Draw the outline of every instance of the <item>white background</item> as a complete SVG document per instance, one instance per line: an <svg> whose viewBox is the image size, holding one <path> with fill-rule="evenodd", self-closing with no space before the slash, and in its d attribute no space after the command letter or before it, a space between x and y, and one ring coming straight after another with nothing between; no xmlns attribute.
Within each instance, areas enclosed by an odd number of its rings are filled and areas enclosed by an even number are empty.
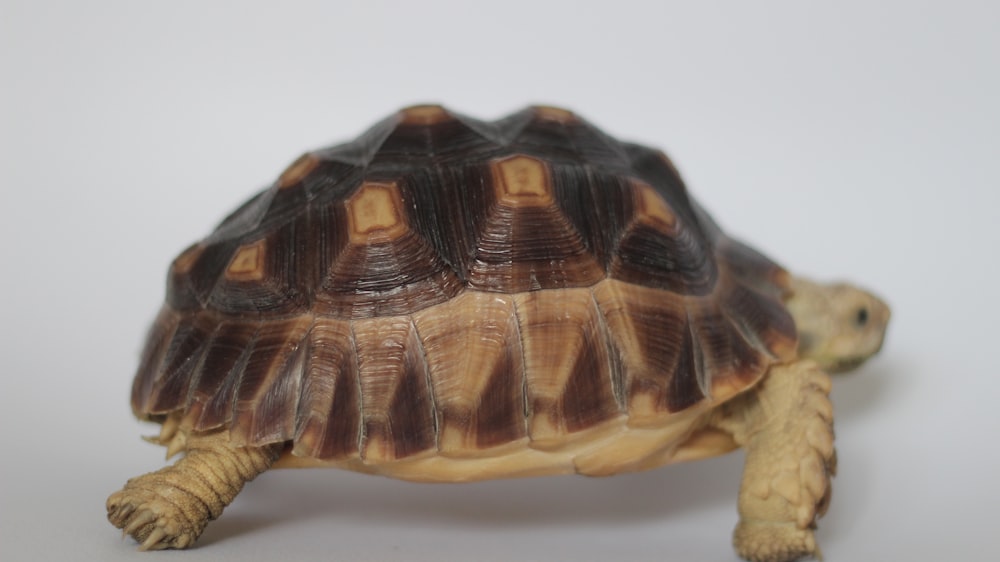
<svg viewBox="0 0 1000 562"><path fill-rule="evenodd" d="M694 193L722 225L800 273L826 279L849 278L875 289L894 306L894 319L883 354L855 374L835 382L840 469L832 507L817 533L828 560L995 560L1000 544L996 503L1000 500L1000 389L997 294L1000 205L1000 9L991 2L701 2L669 7L663 2L232 2L6 2L0 8L0 354L0 559L7 560L660 560L699 561L735 560L730 544L742 455L600 480L566 477L460 485L418 485L329 470L271 471L252 483L192 551L142 554L105 521L104 499L129 477L161 466L163 450L137 439L155 430L131 419L127 393L145 330L162 298L168 261L306 149L346 140L402 105L433 100L473 116L494 119L534 101L568 106L616 136L659 146L671 153Z"/></svg>

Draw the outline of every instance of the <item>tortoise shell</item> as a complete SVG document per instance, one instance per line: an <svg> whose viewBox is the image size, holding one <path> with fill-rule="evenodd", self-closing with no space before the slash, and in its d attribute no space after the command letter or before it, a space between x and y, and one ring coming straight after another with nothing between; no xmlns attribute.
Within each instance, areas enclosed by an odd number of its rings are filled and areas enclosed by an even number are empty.
<svg viewBox="0 0 1000 562"><path fill-rule="evenodd" d="M225 427L235 442L257 445L290 441L294 455L366 466L421 455L481 456L483 450L514 443L545 450L615 419L633 428L658 423L698 406L716 405L758 382L773 362L794 357L797 333L782 301L789 283L786 271L756 251L726 236L688 194L674 166L662 152L611 138L570 111L534 106L494 122L479 121L436 106L409 107L378 123L353 142L304 154L269 187L232 212L208 237L185 250L170 267L166 302L150 333L132 390L132 407L139 417L161 421L173 414L195 432Z"/></svg>

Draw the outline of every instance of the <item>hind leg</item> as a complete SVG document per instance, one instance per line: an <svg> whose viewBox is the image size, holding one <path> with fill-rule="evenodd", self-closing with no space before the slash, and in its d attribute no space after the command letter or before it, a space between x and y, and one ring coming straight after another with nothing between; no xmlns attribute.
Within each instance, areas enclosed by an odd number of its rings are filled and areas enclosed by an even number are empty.
<svg viewBox="0 0 1000 562"><path fill-rule="evenodd" d="M724 409L718 426L732 433L735 440L746 449L746 461L739 499L740 521L734 533L734 545L741 556L755 562L786 562L809 556L820 557L813 533L816 519L824 513L830 497L830 479L835 469L832 422L832 406L828 398L830 378L811 361L801 361L793 364L773 367L757 390L735 401Z"/></svg>
<svg viewBox="0 0 1000 562"><path fill-rule="evenodd" d="M281 451L281 443L262 447L233 447L225 431L209 435L187 437L185 456L173 465L129 480L123 488L107 498L108 521L140 542L140 550L188 547L197 539L209 521L217 518L240 491L244 484L269 468Z"/></svg>

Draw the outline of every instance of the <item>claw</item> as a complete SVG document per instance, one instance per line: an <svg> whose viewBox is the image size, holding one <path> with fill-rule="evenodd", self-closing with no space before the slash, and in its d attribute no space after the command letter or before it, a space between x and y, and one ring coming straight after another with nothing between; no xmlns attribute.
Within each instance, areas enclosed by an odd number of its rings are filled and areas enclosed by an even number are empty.
<svg viewBox="0 0 1000 562"><path fill-rule="evenodd" d="M165 530L161 527L156 527L138 549L141 551L145 551L158 546L158 544L167 534Z"/></svg>
<svg viewBox="0 0 1000 562"><path fill-rule="evenodd" d="M108 512L110 513L114 511L119 507L120 507L121 491L119 491L112 494L108 499L106 503L106 507Z"/></svg>
<svg viewBox="0 0 1000 562"><path fill-rule="evenodd" d="M138 515L136 518L131 521L125 529L126 534L133 534L144 526L156 520L157 516L152 512L147 510Z"/></svg>
<svg viewBox="0 0 1000 562"><path fill-rule="evenodd" d="M114 514L115 518L122 521L126 520L136 509L135 505L131 504L126 504L117 508Z"/></svg>

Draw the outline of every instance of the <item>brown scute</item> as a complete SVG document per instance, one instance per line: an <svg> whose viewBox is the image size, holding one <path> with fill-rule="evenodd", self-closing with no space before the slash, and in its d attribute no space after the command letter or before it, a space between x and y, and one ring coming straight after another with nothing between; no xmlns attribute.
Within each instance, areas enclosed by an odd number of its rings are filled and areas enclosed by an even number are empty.
<svg viewBox="0 0 1000 562"><path fill-rule="evenodd" d="M618 371L612 367L601 319L590 289L566 289L568 290L524 293L515 296L523 346L530 433L532 441L542 444L556 440L562 435L586 429L620 414L612 375Z"/></svg>
<svg viewBox="0 0 1000 562"><path fill-rule="evenodd" d="M729 271L739 280L755 290L774 297L785 298L790 290L790 282L788 273L782 267L754 249L736 240L729 238L723 238L718 245L719 259L725 263Z"/></svg>
<svg viewBox="0 0 1000 562"><path fill-rule="evenodd" d="M350 322L318 318L308 338L307 361L296 414L295 451L298 455L329 459L356 457L359 452L361 433L361 409L357 362Z"/></svg>
<svg viewBox="0 0 1000 562"><path fill-rule="evenodd" d="M149 417L150 411L147 407L154 382L162 371L163 359L173 340L175 332L180 320L180 315L173 311L169 306L164 306L160 311L146 336L146 341L133 382L130 402L135 415L141 418Z"/></svg>
<svg viewBox="0 0 1000 562"><path fill-rule="evenodd" d="M311 291L308 264L304 255L308 242L310 227L308 215L304 215L272 230L265 238L250 240L233 249L224 272L217 281L208 300L209 307L236 313L269 313L276 314L296 312L304 310Z"/></svg>
<svg viewBox="0 0 1000 562"><path fill-rule="evenodd" d="M591 286L605 277L604 268L591 251L583 237L555 202L534 194L552 192L549 175L545 173L541 174L546 185L524 185L512 192L509 187L493 187L493 194L505 193L505 197L491 200L488 196L479 201L479 205L470 209L473 222L471 229L475 234L474 246L467 251L472 257L467 273L468 285L475 289L491 291L518 292L558 288ZM494 183L502 181L507 169L502 168L515 160L507 160L494 163L494 172L487 180ZM510 202L510 198L531 199L533 204ZM527 181L540 179L537 168ZM519 188L528 197L517 197ZM517 175L521 170L513 170L510 175Z"/></svg>
<svg viewBox="0 0 1000 562"><path fill-rule="evenodd" d="M278 321L262 324L257 334L253 351L248 357L235 395L234 416L231 437L236 443L262 443L289 440L293 435L299 392L304 366L305 338L312 324L312 317L298 317L285 321Z"/></svg>
<svg viewBox="0 0 1000 562"><path fill-rule="evenodd" d="M412 227L413 220L404 208L409 194L400 185L371 183L362 185L352 198L317 208L312 219L317 235L309 239L312 271L317 288L312 307L318 313L344 318L363 318L407 313L448 300L462 289L462 282L436 249Z"/></svg>
<svg viewBox="0 0 1000 562"><path fill-rule="evenodd" d="M733 320L722 313L715 299L700 299L700 302L688 302L690 332L698 353L700 370L699 385L702 394L716 400L724 399L754 383L765 371L771 361L765 351L755 347L747 340L747 336Z"/></svg>
<svg viewBox="0 0 1000 562"><path fill-rule="evenodd" d="M664 291L617 282L607 282L595 288L594 297L607 323L617 353L623 363L623 390L630 416L640 421L657 416L664 411L677 411L704 398L700 390L691 355L691 338L687 320L687 311L683 297Z"/></svg>
<svg viewBox="0 0 1000 562"><path fill-rule="evenodd" d="M272 184L227 216L213 233L178 256L168 274L167 303L151 329L133 386L132 407L138 416L154 420L176 410L195 431L230 427L235 440L255 445L292 440L294 454L354 464L376 463L437 453L447 456L483 455L482 450L522 441L541 451L623 414L631 425L653 424L704 401L721 401L757 382L771 363L795 357L797 330L782 302L788 288L788 274L764 255L727 237L689 195L675 168L661 151L615 141L572 112L536 107L487 123L434 106L408 108L378 123L353 142L310 152Z"/></svg>
<svg viewBox="0 0 1000 562"><path fill-rule="evenodd" d="M201 316L183 318L178 325L148 394L145 409L154 414L161 414L170 412L185 405L191 380L208 347L214 328L214 322Z"/></svg>
<svg viewBox="0 0 1000 562"><path fill-rule="evenodd" d="M403 458L436 447L436 422L426 362L411 319L405 316L357 320L353 324L362 396L363 428L362 459L371 463Z"/></svg>
<svg viewBox="0 0 1000 562"><path fill-rule="evenodd" d="M704 295L712 291L717 278L717 268L711 245L693 223L684 221L680 213L675 211L668 201L648 184L640 181L630 181L625 192L618 199L618 204L610 203L609 208L623 213L620 221L623 226L612 252L613 257L609 269L610 277L631 283L665 289L678 294Z"/></svg>
<svg viewBox="0 0 1000 562"><path fill-rule="evenodd" d="M780 298L763 294L742 283L734 283L719 296L719 303L722 310L745 335L745 339L752 342L759 341L758 349L764 352L768 352L774 357L781 360L790 360L795 357L797 348L797 332L794 321Z"/></svg>
<svg viewBox="0 0 1000 562"><path fill-rule="evenodd" d="M233 253L240 244L234 240L207 241L206 239L201 250L184 269L172 268L168 275L166 301L168 305L179 311L199 310L205 307L212 290L218 282L232 258Z"/></svg>
<svg viewBox="0 0 1000 562"><path fill-rule="evenodd" d="M323 245L329 252L320 267L322 283L317 293L314 307L318 312L343 318L363 318L407 313L448 300L462 289L462 284L454 272L427 241L411 228L401 222L390 234L377 229L362 238L345 231L350 223L348 208L342 207L328 211L324 220L329 223L340 223L337 228L329 228L329 238Z"/></svg>
<svg viewBox="0 0 1000 562"><path fill-rule="evenodd" d="M509 295L468 291L451 300L412 315L428 363L435 404L440 422L440 449L442 453L488 447L518 440L526 435L524 411L522 354L513 300Z"/></svg>
<svg viewBox="0 0 1000 562"><path fill-rule="evenodd" d="M220 322L207 349L198 371L192 375L192 384L186 418L190 420L194 429L205 430L218 427L229 421L235 395L236 385L253 347L255 338L260 327L260 322L235 320Z"/></svg>
<svg viewBox="0 0 1000 562"><path fill-rule="evenodd" d="M707 239L714 239L717 234L709 225L699 223L697 215L684 183L673 164L661 151L634 144L622 144L623 148L629 160L630 175L654 187L672 210L679 215L681 221L698 229Z"/></svg>

